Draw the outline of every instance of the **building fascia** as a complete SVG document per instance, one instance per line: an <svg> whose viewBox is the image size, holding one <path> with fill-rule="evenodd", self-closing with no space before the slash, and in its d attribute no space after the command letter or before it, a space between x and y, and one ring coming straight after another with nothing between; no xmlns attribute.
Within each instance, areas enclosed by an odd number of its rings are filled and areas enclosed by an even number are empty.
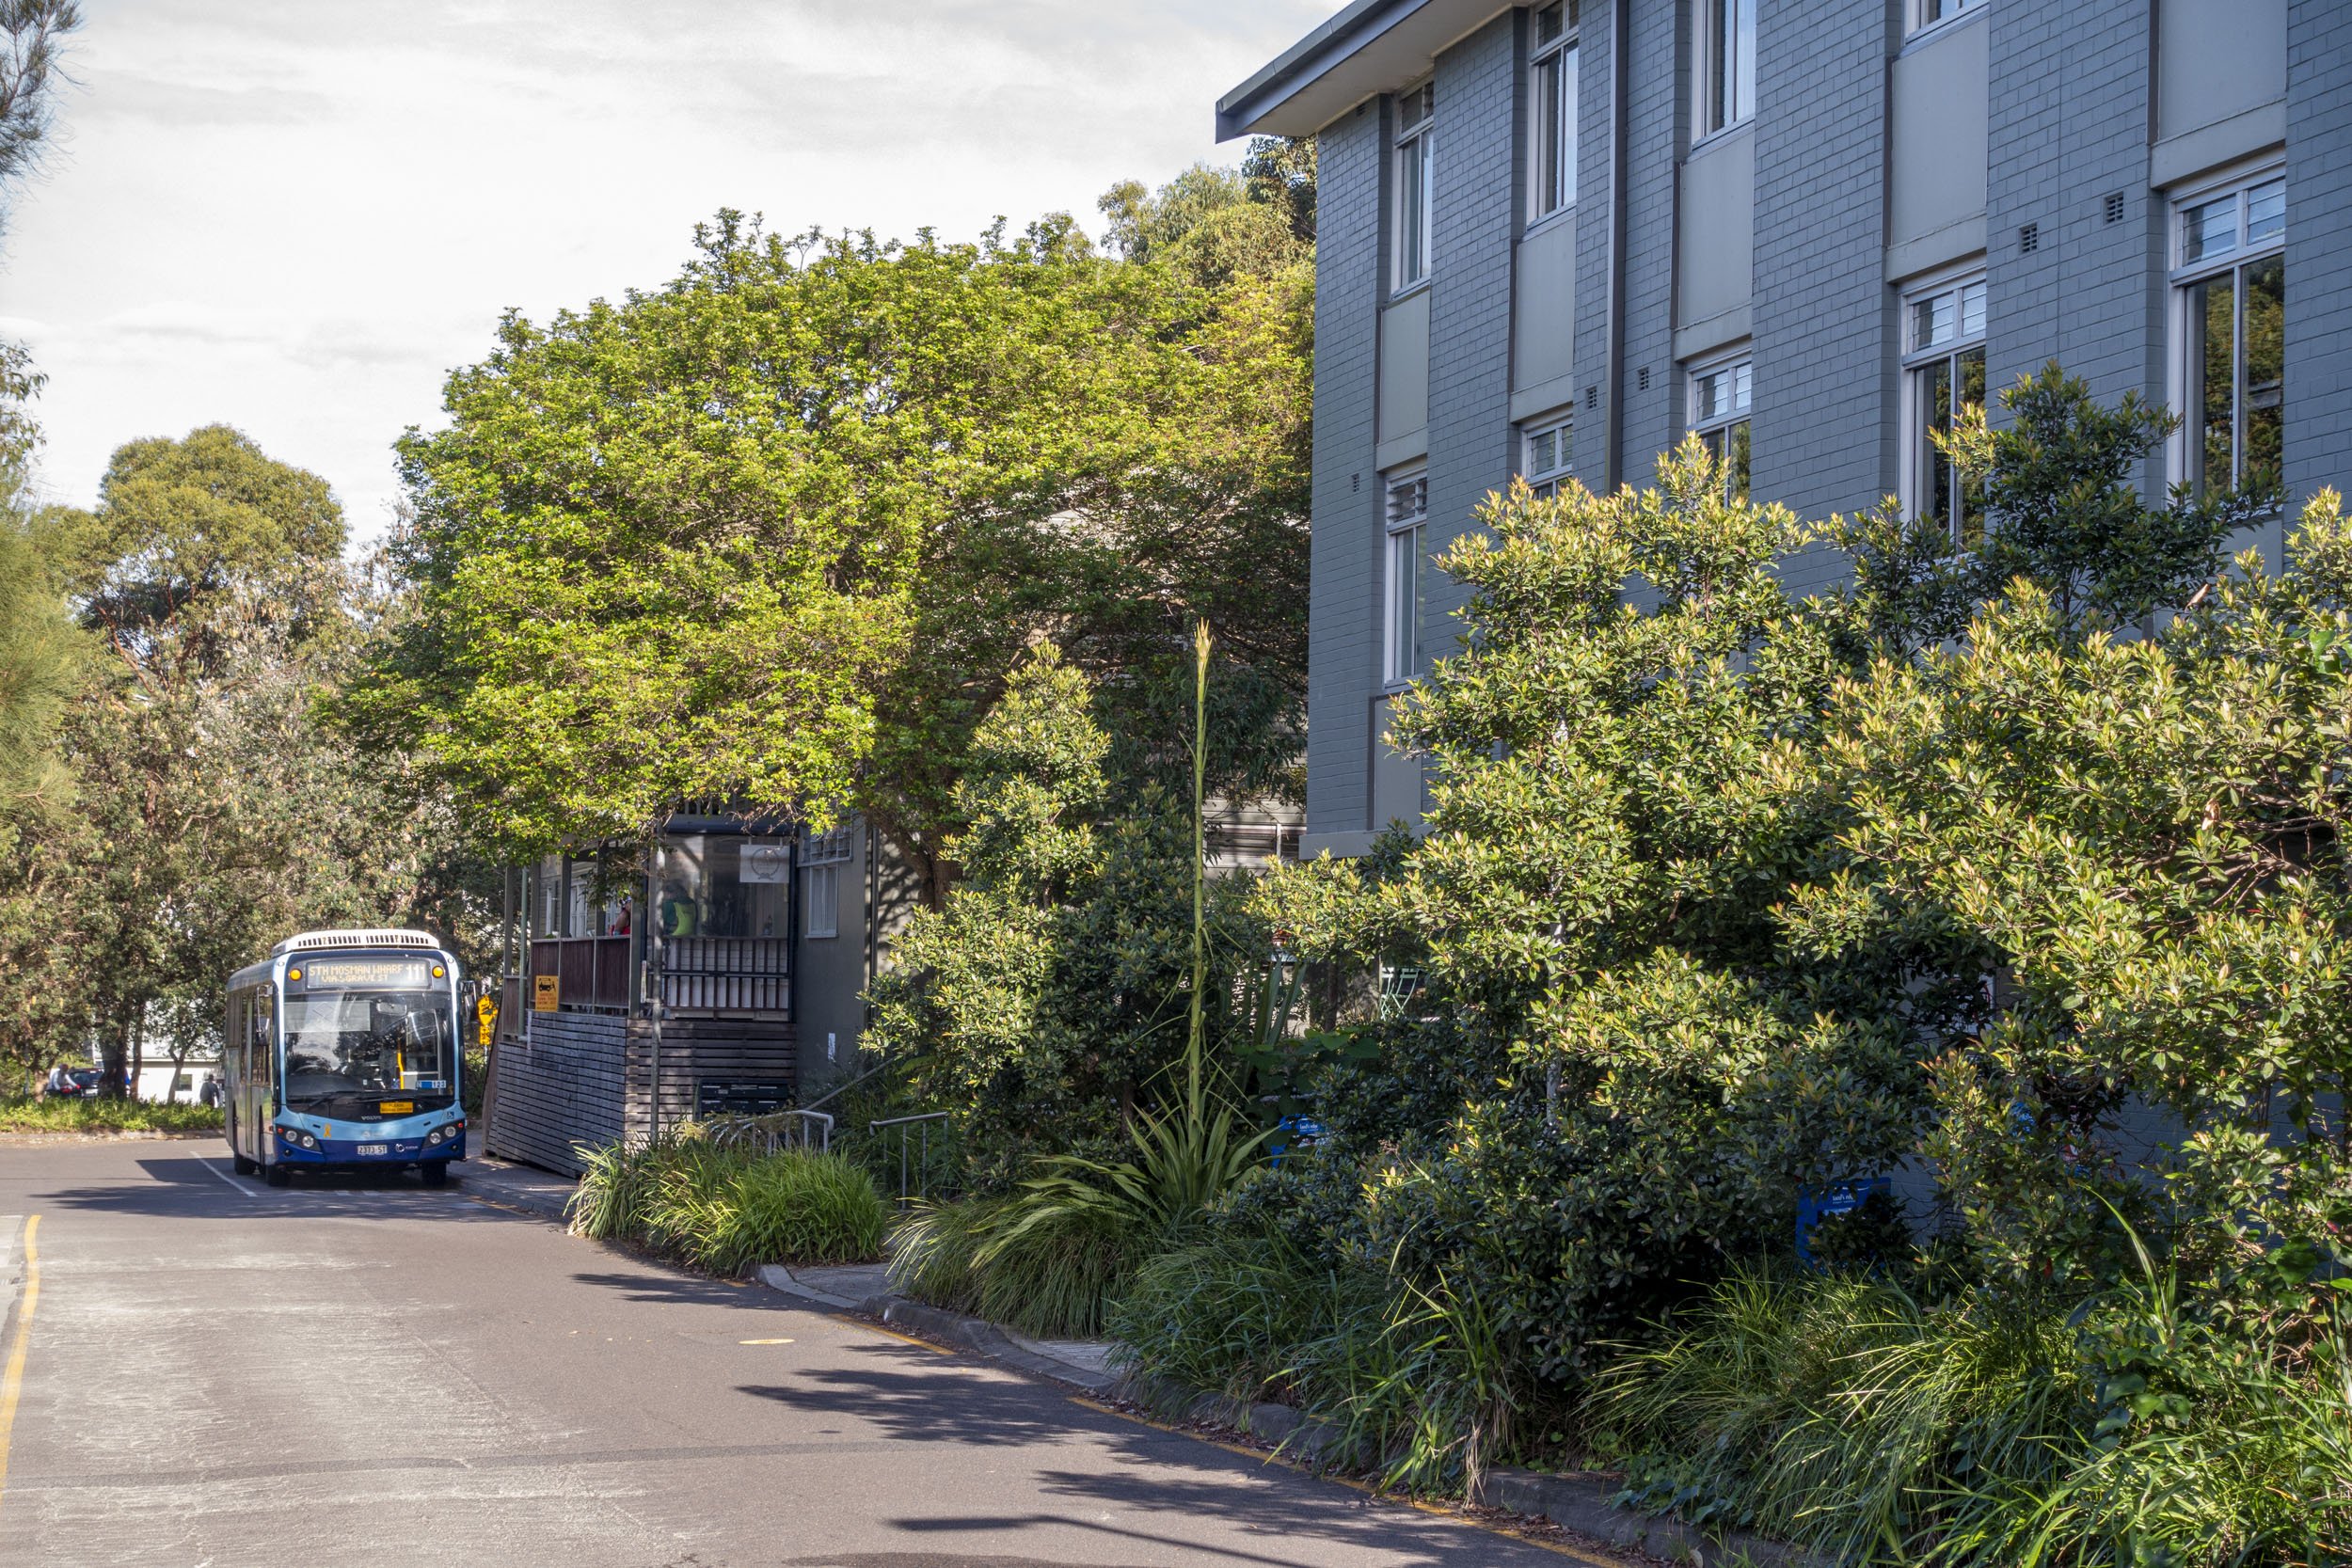
<svg viewBox="0 0 2352 1568"><path fill-rule="evenodd" d="M1218 101L1215 114L1219 142L1246 135L1302 136L1313 134L1374 94L1404 86L1431 70L1438 54L1512 7L1490 0L1355 0Z"/></svg>

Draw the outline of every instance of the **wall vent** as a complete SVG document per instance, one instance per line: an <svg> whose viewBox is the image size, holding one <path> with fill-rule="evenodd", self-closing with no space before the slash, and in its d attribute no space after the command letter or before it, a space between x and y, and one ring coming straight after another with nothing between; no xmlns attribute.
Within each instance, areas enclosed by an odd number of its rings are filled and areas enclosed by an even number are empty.
<svg viewBox="0 0 2352 1568"><path fill-rule="evenodd" d="M2125 214L2125 197L2123 192L2113 192L2105 197L2103 206L2105 222L2111 225L2122 221Z"/></svg>
<svg viewBox="0 0 2352 1568"><path fill-rule="evenodd" d="M1650 381L1650 368L1643 367L1638 371L1637 381L1639 389L1645 391L1649 390Z"/></svg>
<svg viewBox="0 0 2352 1568"><path fill-rule="evenodd" d="M1351 474L1351 494L1359 493L1361 473L1356 472Z"/></svg>
<svg viewBox="0 0 2352 1568"><path fill-rule="evenodd" d="M2018 232L2018 245L2020 254L2032 254L2038 250L2039 243L2039 230L2038 223L2030 223L2021 227Z"/></svg>
<svg viewBox="0 0 2352 1568"><path fill-rule="evenodd" d="M1585 404L1588 409L1596 409L1597 404L1597 385L1588 385L1585 390Z"/></svg>

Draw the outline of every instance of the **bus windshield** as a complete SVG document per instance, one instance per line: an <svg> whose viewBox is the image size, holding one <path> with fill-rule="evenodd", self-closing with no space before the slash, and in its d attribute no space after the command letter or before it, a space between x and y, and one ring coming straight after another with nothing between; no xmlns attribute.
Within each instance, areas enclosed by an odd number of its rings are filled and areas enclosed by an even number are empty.
<svg viewBox="0 0 2352 1568"><path fill-rule="evenodd" d="M453 1095L454 1026L451 1002L445 992L349 990L290 995L285 999L285 1099L289 1109L350 1117L375 1109L372 1102L388 1096L415 1099L418 1109L449 1104Z"/></svg>

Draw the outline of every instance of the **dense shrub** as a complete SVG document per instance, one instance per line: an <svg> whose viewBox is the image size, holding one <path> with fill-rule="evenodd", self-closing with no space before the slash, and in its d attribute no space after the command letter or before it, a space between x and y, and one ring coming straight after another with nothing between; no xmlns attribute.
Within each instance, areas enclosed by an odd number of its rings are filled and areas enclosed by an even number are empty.
<svg viewBox="0 0 2352 1568"><path fill-rule="evenodd" d="M767 1153L721 1147L690 1130L647 1143L613 1145L586 1154L587 1170L570 1207L576 1234L635 1243L713 1274L735 1276L763 1263L861 1261L880 1255L892 1212L865 1171L838 1156L802 1150Z"/></svg>
<svg viewBox="0 0 2352 1568"><path fill-rule="evenodd" d="M1426 1290L1369 1259L1309 1254L1264 1222L1266 1207L1234 1196L1188 1242L1144 1263L1110 1318L1124 1360L1137 1371L1185 1387L1215 1389L1245 1401L1272 1400L1300 1406L1327 1430L1326 1459L1378 1473L1387 1483L1417 1491L1457 1490L1522 1438L1518 1423L1541 1406L1540 1395L1513 1356L1488 1305L1442 1277Z"/></svg>
<svg viewBox="0 0 2352 1568"><path fill-rule="evenodd" d="M1102 1332L1106 1305L1157 1242L1156 1236L1138 1232L1118 1214L1082 1209L1057 1212L1029 1223L1013 1198L983 1198L918 1208L894 1236L890 1275L895 1289L933 1305L979 1315L1042 1338L1090 1338Z"/></svg>
<svg viewBox="0 0 2352 1568"><path fill-rule="evenodd" d="M894 944L893 966L877 983L866 1049L896 1054L911 1095L951 1115L950 1144L964 1159L957 1184L969 1192L1010 1193L1041 1154L1122 1159L1129 1117L1168 1096L1168 1078L1186 1050L1192 946L1192 812L1156 784L1120 783L1108 767L1114 744L1096 722L1091 687L1049 643L1040 647L975 735L972 768L958 789L959 809L972 824L952 848L966 876L940 911L918 913ZM1267 934L1247 906L1247 885L1217 879L1206 888L1210 945L1205 1020L1211 1046L1221 1053L1249 1026L1248 973L1263 961Z"/></svg>
<svg viewBox="0 0 2352 1568"><path fill-rule="evenodd" d="M2345 1561L2352 1544L2352 1365L2335 1322L2315 1339L2244 1335L2217 1323L2152 1275L2067 1309L1977 1288L1928 1304L1889 1284L1858 1276L1746 1274L1729 1276L1656 1341L1621 1360L1600 1382L1592 1417L1632 1455L1630 1500L1812 1544L1842 1562L2006 1567L2035 1564L2302 1564Z"/></svg>

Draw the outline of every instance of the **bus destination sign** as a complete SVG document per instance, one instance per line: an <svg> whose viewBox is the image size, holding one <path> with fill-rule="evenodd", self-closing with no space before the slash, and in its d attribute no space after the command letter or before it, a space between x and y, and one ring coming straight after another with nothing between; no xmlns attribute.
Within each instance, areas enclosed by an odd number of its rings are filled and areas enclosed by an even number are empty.
<svg viewBox="0 0 2352 1568"><path fill-rule="evenodd" d="M425 990L432 985L429 959L403 958L328 958L313 959L304 966L310 987L361 987L402 990Z"/></svg>

